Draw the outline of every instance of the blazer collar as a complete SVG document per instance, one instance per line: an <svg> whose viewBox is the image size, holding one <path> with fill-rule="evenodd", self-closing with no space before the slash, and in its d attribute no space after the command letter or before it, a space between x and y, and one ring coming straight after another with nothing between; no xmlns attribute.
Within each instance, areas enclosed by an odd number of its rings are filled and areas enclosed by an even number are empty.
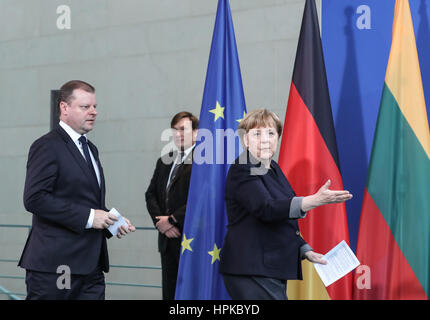
<svg viewBox="0 0 430 320"><path fill-rule="evenodd" d="M268 170L264 167L264 166L261 161L256 158L250 153L248 149L245 149L241 155L236 159L236 163L241 164L245 164L257 170L261 170L262 174ZM276 163L274 160L271 160L271 168L275 168L274 167Z"/></svg>
<svg viewBox="0 0 430 320"><path fill-rule="evenodd" d="M178 179L181 175L182 170L185 170L186 166L191 166L192 164L194 149L193 147L185 157L180 165L178 169L178 172L171 182L170 184L173 185ZM176 157L178 153L176 150L175 152L175 156ZM171 168L170 165L169 167Z"/></svg>
<svg viewBox="0 0 430 320"><path fill-rule="evenodd" d="M67 124L64 122L60 120L59 125L59 126L63 128L66 133L68 134L72 141L76 143L79 139L81 136L82 135L77 132ZM83 135L86 137L86 134Z"/></svg>
<svg viewBox="0 0 430 320"><path fill-rule="evenodd" d="M100 182L100 187L97 180L91 172L84 158L75 143L66 131L59 125L54 129L58 133L66 144L67 149L69 150L75 160L79 165L84 172L87 177L91 180L93 185L96 192L100 192L103 184L103 175L99 161L97 153L93 145L88 141L89 146L99 168L101 181Z"/></svg>
<svg viewBox="0 0 430 320"><path fill-rule="evenodd" d="M256 175L260 177L261 179L266 180L267 178L268 170L273 170L278 177L277 181L281 186L283 190L287 190L292 189L285 175L282 170L277 163L273 160L271 160L270 169L265 168L263 164L257 159L246 149L235 162L241 164L246 158L246 165L250 167L250 174Z"/></svg>

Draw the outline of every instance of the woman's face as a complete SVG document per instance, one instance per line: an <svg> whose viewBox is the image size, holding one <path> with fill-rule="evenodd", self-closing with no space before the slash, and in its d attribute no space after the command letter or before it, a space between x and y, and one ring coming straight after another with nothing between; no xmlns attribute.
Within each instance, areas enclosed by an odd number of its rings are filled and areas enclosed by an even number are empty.
<svg viewBox="0 0 430 320"><path fill-rule="evenodd" d="M251 154L256 158L262 160L271 160L276 152L279 137L275 128L271 126L267 126L250 129L244 136L244 141L245 145Z"/></svg>

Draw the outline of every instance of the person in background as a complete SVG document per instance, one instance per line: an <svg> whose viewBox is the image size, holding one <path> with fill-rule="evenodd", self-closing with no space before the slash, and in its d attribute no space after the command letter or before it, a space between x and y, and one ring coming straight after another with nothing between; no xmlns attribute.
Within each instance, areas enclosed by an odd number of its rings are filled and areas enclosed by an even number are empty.
<svg viewBox="0 0 430 320"><path fill-rule="evenodd" d="M184 111L175 115L171 121L171 127L174 143L177 149L159 158L149 186L145 194L147 208L155 226L159 230L158 247L161 256L162 278L162 294L163 300L173 300L175 296L177 273L178 273L181 242L181 236L184 224L188 193L191 175L193 152L197 135L198 125L199 121L192 113Z"/></svg>

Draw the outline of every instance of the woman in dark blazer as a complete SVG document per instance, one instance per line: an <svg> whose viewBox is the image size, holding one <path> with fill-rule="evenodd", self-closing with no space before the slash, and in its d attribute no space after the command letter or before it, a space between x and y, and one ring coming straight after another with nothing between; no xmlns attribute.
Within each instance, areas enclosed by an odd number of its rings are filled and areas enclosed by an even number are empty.
<svg viewBox="0 0 430 320"><path fill-rule="evenodd" d="M309 210L325 204L343 202L353 197L348 191L337 191L329 190L330 180L313 195L302 197L297 197L277 163L273 159L282 130L282 124L276 114L265 109L251 111L241 122L239 127L242 143L246 149L230 167L226 182L226 201L228 220L227 232L221 253L220 268L227 291L232 299L271 299L286 300L286 279L302 279L301 260L305 258L311 262L325 264L321 254L315 253L300 235L297 219L304 218Z"/></svg>

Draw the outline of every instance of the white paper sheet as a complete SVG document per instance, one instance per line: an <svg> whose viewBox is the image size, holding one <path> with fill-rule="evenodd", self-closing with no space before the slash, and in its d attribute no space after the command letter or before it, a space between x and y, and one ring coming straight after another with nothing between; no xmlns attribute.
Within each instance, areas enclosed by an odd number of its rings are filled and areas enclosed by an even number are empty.
<svg viewBox="0 0 430 320"><path fill-rule="evenodd" d="M128 226L127 222L124 219L118 211L114 208L112 208L109 212L115 215L118 219L115 223L108 228L109 232L114 236L116 236L118 232L118 229L123 225Z"/></svg>
<svg viewBox="0 0 430 320"><path fill-rule="evenodd" d="M313 264L318 274L326 287L330 285L347 274L360 265L360 263L355 255L347 244L343 239L341 242L332 249L325 255L324 255L323 259L327 261L327 264L325 265L315 263Z"/></svg>

